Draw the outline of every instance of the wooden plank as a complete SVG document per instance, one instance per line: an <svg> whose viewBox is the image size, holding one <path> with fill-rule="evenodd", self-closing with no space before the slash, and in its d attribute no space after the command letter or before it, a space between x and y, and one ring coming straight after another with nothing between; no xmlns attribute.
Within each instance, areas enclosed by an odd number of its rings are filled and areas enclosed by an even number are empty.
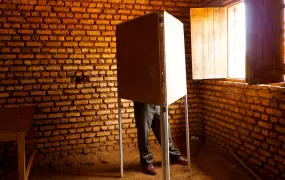
<svg viewBox="0 0 285 180"><path fill-rule="evenodd" d="M262 3L264 3L264 16L267 18L262 20L264 21L262 23L264 27L263 30L263 40L262 38L263 45L262 43L263 48L266 46L273 47L271 46L275 47L275 48L271 48L265 49L263 51L263 56L264 62L263 60L262 66L263 70L271 70L273 69L274 61L272 54L274 54L275 49L276 48L276 44L278 45L278 42L274 42L277 40L271 36L272 31L271 28L275 28L277 27L272 27L270 28L266 26L270 25L270 22L268 21L275 21L275 19L273 15L270 11L274 8L274 3L269 2L271 1L262 0L261 4ZM271 59L267 61L266 60L266 59ZM278 47L277 50L278 52Z"/></svg>
<svg viewBox="0 0 285 180"><path fill-rule="evenodd" d="M203 8L191 8L190 10L191 38L192 58L192 73L193 79L203 79L202 58L202 44L203 16Z"/></svg>
<svg viewBox="0 0 285 180"><path fill-rule="evenodd" d="M227 13L226 8L196 8L194 9L190 9L191 15L191 31L192 53L192 69L193 79L208 79L227 78L227 19L226 17Z"/></svg>
<svg viewBox="0 0 285 180"><path fill-rule="evenodd" d="M277 32L271 35L273 36L272 41L273 44L275 45L272 47L273 51L273 57L277 57L275 58L278 60L276 60L273 58L273 69L276 70L283 70L283 65L285 61L284 58L284 46L283 48L284 42L284 21L285 23L284 16L284 8L281 8L285 1L283 0L278 0L277 3L273 3L270 5L274 6L271 8L274 10L269 10L269 12L279 12L277 13L271 13L271 14L273 17L273 22L274 26L271 28L273 28L273 32ZM270 2L266 1L267 4ZM273 42L278 42L276 43Z"/></svg>
<svg viewBox="0 0 285 180"><path fill-rule="evenodd" d="M215 73L214 71L215 76L219 74L218 70L220 67L219 68L220 63L219 62L221 59L221 34L220 25L221 17L220 10L219 8L215 8L213 9L214 23L214 65Z"/></svg>
<svg viewBox="0 0 285 180"><path fill-rule="evenodd" d="M0 131L11 131L16 132L29 129L32 125L33 119L34 114L36 110L36 106L23 106L25 107L7 108L0 109Z"/></svg>
<svg viewBox="0 0 285 180"><path fill-rule="evenodd" d="M227 43L228 45L227 34L227 9L225 8L219 8L220 13L219 18L220 16L220 36L221 40L220 41L220 47L215 47L219 49L220 53L220 58L218 61L216 68L216 78L224 78L228 77L227 74L228 56L227 58L228 52L228 48Z"/></svg>
<svg viewBox="0 0 285 180"><path fill-rule="evenodd" d="M26 173L25 150L25 139L26 133L25 131L21 131L17 133L17 141L18 157L18 179L21 180L26 180Z"/></svg>
<svg viewBox="0 0 285 180"><path fill-rule="evenodd" d="M210 68L209 63L209 49L208 26L208 9L210 8L203 8L202 15L203 15L202 28L202 68L201 68L203 71L203 79L208 79L209 77L209 73L208 69Z"/></svg>
<svg viewBox="0 0 285 180"><path fill-rule="evenodd" d="M246 58L246 82L253 83L253 72L257 69L262 69L262 65L263 64L258 61L262 61L263 57L262 50L263 50L262 39L263 29L262 22L262 18L263 17L259 16L260 12L260 5L261 1L256 4L255 5L256 1L253 5L253 1L245 1L246 5L246 29L247 27L246 36L246 45L247 49ZM260 78L256 77L254 81L258 82L262 81L261 76ZM258 31L255 30L258 29Z"/></svg>
<svg viewBox="0 0 285 180"><path fill-rule="evenodd" d="M215 77L215 46L214 29L214 9L212 8L207 8L207 12L208 14L207 18L208 32L208 64L208 78L211 77Z"/></svg>
<svg viewBox="0 0 285 180"><path fill-rule="evenodd" d="M13 141L17 139L17 133L12 131L0 131L0 142L11 141Z"/></svg>
<svg viewBox="0 0 285 180"><path fill-rule="evenodd" d="M26 173L25 171L26 175L26 180L28 180L29 175L32 164L35 157L37 153L37 150L33 150L28 162L27 168L26 169Z"/></svg>
<svg viewBox="0 0 285 180"><path fill-rule="evenodd" d="M266 0L245 0L246 6L246 25L247 29L246 36L246 45L247 49L246 64L246 81L250 84L261 84L274 83L283 81L282 71L283 69L282 65L284 62L284 50L283 43L284 38L283 36L284 22L283 15L285 9L281 8L283 4L283 0L268 1ZM275 73L267 74L263 73L266 71Z"/></svg>

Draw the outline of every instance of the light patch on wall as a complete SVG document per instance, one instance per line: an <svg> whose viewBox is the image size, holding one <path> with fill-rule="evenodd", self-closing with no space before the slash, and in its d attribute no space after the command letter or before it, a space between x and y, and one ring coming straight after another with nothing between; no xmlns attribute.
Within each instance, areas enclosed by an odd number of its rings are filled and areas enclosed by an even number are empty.
<svg viewBox="0 0 285 180"><path fill-rule="evenodd" d="M231 78L245 79L245 60L246 42L245 29L246 31L245 18L245 6L244 2L228 7L228 77Z"/></svg>

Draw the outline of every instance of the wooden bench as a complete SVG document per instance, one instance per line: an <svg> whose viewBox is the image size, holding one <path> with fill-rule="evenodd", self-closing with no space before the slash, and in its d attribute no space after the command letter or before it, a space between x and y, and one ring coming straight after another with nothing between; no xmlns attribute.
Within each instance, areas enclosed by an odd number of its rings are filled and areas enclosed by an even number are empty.
<svg viewBox="0 0 285 180"><path fill-rule="evenodd" d="M38 151L34 150L33 151L29 159L27 167L26 168L26 164L25 159L26 161L25 144L26 146L25 138L29 129L32 128L32 123L34 114L36 110L36 106L24 106L26 107L8 108L0 109L0 142L11 141L17 141L18 161L18 179L21 180L27 180L29 175L30 169L34 158L37 152Z"/></svg>

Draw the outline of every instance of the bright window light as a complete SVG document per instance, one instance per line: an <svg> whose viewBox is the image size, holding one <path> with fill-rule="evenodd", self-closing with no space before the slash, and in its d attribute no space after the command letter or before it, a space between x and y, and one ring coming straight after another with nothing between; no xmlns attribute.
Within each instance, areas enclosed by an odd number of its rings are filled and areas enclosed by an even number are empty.
<svg viewBox="0 0 285 180"><path fill-rule="evenodd" d="M228 7L228 77L230 78L245 79L245 60L246 42L245 29L246 31L245 18L245 6L244 2Z"/></svg>

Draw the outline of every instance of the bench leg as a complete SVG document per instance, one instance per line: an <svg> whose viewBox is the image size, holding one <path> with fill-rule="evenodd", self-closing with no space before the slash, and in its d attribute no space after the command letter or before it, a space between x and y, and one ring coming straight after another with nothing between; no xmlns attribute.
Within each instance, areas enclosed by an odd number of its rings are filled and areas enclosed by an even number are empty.
<svg viewBox="0 0 285 180"><path fill-rule="evenodd" d="M22 131L17 133L17 141L18 157L18 176L19 180L26 180L26 174L25 170L26 172L25 161L25 138L26 134L25 131Z"/></svg>

